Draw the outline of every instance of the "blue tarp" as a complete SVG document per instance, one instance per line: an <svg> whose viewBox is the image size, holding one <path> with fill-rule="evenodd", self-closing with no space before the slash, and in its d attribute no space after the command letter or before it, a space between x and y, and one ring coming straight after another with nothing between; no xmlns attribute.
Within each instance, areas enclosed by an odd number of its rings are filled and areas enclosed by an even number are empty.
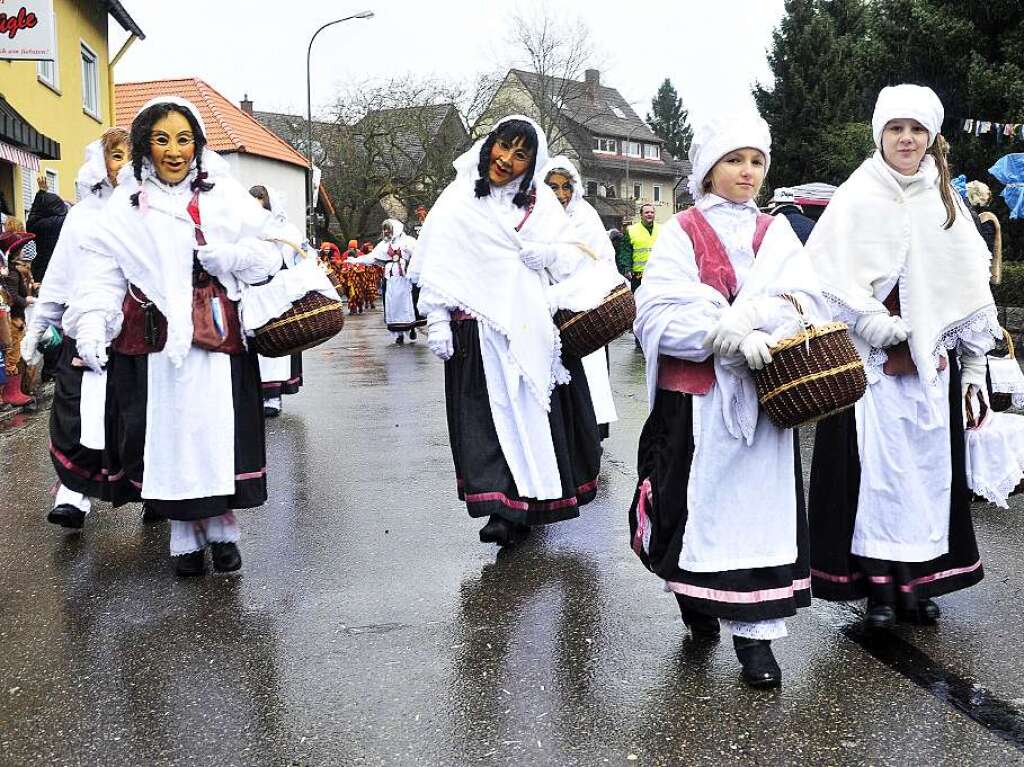
<svg viewBox="0 0 1024 767"><path fill-rule="evenodd" d="M989 171L992 175L1005 185L1002 195L1009 208L1011 219L1017 219L1024 218L1024 152L1006 155L997 161Z"/></svg>

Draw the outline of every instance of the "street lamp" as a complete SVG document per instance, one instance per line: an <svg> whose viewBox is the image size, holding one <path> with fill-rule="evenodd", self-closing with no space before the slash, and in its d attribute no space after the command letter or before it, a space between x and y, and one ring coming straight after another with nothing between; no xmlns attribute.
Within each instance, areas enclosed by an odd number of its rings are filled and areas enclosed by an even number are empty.
<svg viewBox="0 0 1024 767"><path fill-rule="evenodd" d="M313 187L314 174L312 130L311 97L311 75L310 64L312 45L318 35L325 29L329 27L351 19L366 19L371 18L375 15L373 11L368 10L326 23L316 30L310 40L307 51L307 158L309 162L309 181L307 185L307 236L310 243L315 243L315 225L316 191Z"/></svg>

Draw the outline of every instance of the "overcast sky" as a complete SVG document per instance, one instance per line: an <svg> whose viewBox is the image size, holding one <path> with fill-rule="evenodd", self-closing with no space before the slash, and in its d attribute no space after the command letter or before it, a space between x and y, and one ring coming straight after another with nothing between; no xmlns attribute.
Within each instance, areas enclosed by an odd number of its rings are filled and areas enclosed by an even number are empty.
<svg viewBox="0 0 1024 767"><path fill-rule="evenodd" d="M312 63L314 111L347 83L406 75L470 79L474 74L506 67L510 63L509 38L515 8L528 10L536 0L473 2L450 0L286 0L177 0L173 3L127 0L123 3L148 37L136 42L114 70L117 82L198 76L237 103L246 92L259 110L305 113L305 58L309 37L322 23L367 9L376 12L373 19L348 21L322 32L314 45ZM769 75L765 59L773 30L782 15L783 0L647 0L635 3L612 0L547 0L548 11L565 19L585 19L602 74L602 83L619 89L643 118L658 86L667 75L673 81L694 121L723 109L735 109L750 103L750 84ZM119 27L114 28L116 45L125 37Z"/></svg>

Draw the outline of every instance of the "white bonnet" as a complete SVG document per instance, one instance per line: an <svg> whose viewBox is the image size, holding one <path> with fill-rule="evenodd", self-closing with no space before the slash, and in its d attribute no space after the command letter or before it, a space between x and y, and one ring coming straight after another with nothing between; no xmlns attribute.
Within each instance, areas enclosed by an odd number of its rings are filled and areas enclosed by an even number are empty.
<svg viewBox="0 0 1024 767"><path fill-rule="evenodd" d="M929 147L934 142L936 137L941 131L944 118L944 108L939 98L931 88L912 84L902 84L883 88L878 96L872 119L872 131L876 147L881 148L881 136L886 124L893 119L914 119L929 131Z"/></svg>
<svg viewBox="0 0 1024 767"><path fill-rule="evenodd" d="M695 129L689 150L689 157L692 167L692 172L689 183L689 189L694 201L704 196L702 187L704 179L718 161L729 152L744 148L753 148L761 151L765 158L766 170L770 162L771 139L769 125L755 112L741 113L718 116L700 125Z"/></svg>

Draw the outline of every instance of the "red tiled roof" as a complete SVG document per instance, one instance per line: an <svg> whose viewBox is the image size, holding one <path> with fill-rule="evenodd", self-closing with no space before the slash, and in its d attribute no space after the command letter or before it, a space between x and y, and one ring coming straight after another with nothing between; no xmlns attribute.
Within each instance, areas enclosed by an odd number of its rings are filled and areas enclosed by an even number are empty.
<svg viewBox="0 0 1024 767"><path fill-rule="evenodd" d="M241 152L277 160L307 168L307 160L288 144L199 78L178 79L115 84L116 124L127 127L143 105L154 97L171 95L186 99L197 106L206 125L208 147L220 153Z"/></svg>

